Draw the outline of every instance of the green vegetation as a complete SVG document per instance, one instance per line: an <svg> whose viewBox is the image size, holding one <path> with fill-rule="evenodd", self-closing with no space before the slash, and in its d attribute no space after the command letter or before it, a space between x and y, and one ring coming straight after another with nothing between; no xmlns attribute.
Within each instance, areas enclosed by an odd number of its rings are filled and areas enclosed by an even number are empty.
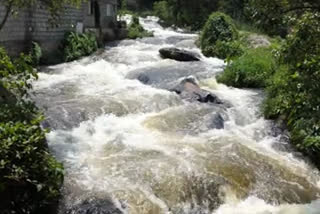
<svg viewBox="0 0 320 214"><path fill-rule="evenodd" d="M228 64L224 72L218 77L218 81L234 87L265 88L267 93L267 97L264 103L264 113L266 117L272 119L281 118L286 124L291 134L291 141L299 149L310 156L319 166L320 162L320 116L319 112L320 108L320 55L320 14L316 12L312 13L307 11L302 15L297 16L294 20L295 25L291 28L291 32L287 37L283 44L279 43L280 39L270 39L271 43L270 48L262 47L254 49L247 41L251 33L245 32L240 33L240 42L245 47L244 54Z"/></svg>
<svg viewBox="0 0 320 214"><path fill-rule="evenodd" d="M169 9L168 8L169 6L167 1L158 1L160 2L155 2L153 6L154 15L160 18L161 19L160 23L165 26L170 26L174 24L174 19L173 15Z"/></svg>
<svg viewBox="0 0 320 214"><path fill-rule="evenodd" d="M200 0L194 1L196 0L183 0L185 1L177 0L164 0L166 1L161 1L155 4L154 8L157 15L164 13L162 19L163 17L167 25L173 25L180 27L188 28L192 30L198 30L202 28L208 18L210 14L218 8L218 1Z"/></svg>
<svg viewBox="0 0 320 214"><path fill-rule="evenodd" d="M2 213L32 213L56 203L59 196L59 190L63 181L63 168L48 152L45 136L45 131L41 129L40 124L43 118L39 113L33 102L28 99L28 90L32 87L30 81L37 78L36 71L31 67L32 62L31 57L22 54L17 60L12 60L7 55L4 49L0 48L0 133L0 201L0 209Z"/></svg>
<svg viewBox="0 0 320 214"><path fill-rule="evenodd" d="M237 56L242 54L241 45L240 43L236 41L239 37L239 35L230 17L224 14L219 12L215 12L210 16L208 20L204 26L200 39L200 44L202 51L205 56L209 56L221 58L228 58Z"/></svg>
<svg viewBox="0 0 320 214"><path fill-rule="evenodd" d="M225 13L235 19L237 23L247 23L248 25L256 27L259 31L273 35L285 37L290 29L288 22L293 22L306 11L316 12L320 10L320 2L315 0L233 0L160 0L162 1L149 0L150 2L154 2L154 8L155 14L161 18L168 25L174 25L180 27L187 27L193 30L197 30L201 29L207 20L211 13L219 11Z"/></svg>
<svg viewBox="0 0 320 214"><path fill-rule="evenodd" d="M276 61L272 53L269 48L258 48L249 50L226 67L225 71L219 76L217 80L222 83L232 86L242 88L242 87L253 88L261 88L266 86L268 78L273 75L276 69Z"/></svg>
<svg viewBox="0 0 320 214"><path fill-rule="evenodd" d="M248 0L245 12L248 20L250 21L250 23L258 27L266 32L271 35L280 35L285 38L291 26L291 24L295 24L297 19L298 19L307 11L314 13L319 12L320 8L320 1L314 0Z"/></svg>
<svg viewBox="0 0 320 214"><path fill-rule="evenodd" d="M35 67L39 65L41 57L42 57L42 50L39 44L35 42L32 42L32 46L30 54L32 62L32 65Z"/></svg>
<svg viewBox="0 0 320 214"><path fill-rule="evenodd" d="M267 117L272 118L283 116L287 122L288 127L292 135L292 142L304 151L312 155L315 160L319 161L320 149L320 116L319 112L320 108L320 13L305 13L297 23L293 31L289 36L281 51L281 58L282 68L271 78L270 83L267 89L268 95L265 105L265 113Z"/></svg>
<svg viewBox="0 0 320 214"><path fill-rule="evenodd" d="M121 0L120 3L120 7L118 11L118 15L119 15L121 21L123 15L130 13L130 12L127 8L127 0Z"/></svg>
<svg viewBox="0 0 320 214"><path fill-rule="evenodd" d="M65 38L62 44L63 54L64 61L68 62L74 60L78 59L83 56L87 56L91 54L97 50L98 49L98 45L97 40L95 35L91 33L78 34L73 32L66 34Z"/></svg>
<svg viewBox="0 0 320 214"><path fill-rule="evenodd" d="M153 33L145 30L141 25L139 22L139 18L138 17L133 15L132 18L132 20L128 30L128 38L130 39L134 39L146 37L150 37L153 36Z"/></svg>

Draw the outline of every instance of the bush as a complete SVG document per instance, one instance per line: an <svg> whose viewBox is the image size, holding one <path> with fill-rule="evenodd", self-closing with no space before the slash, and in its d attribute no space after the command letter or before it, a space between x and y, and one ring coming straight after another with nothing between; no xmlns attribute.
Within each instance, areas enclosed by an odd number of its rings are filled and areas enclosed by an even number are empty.
<svg viewBox="0 0 320 214"><path fill-rule="evenodd" d="M271 50L267 48L258 48L249 50L243 55L237 59L227 66L224 72L218 77L218 81L227 85L236 87L255 88L261 88L267 86L267 80L272 76L276 69L276 62Z"/></svg>
<svg viewBox="0 0 320 214"><path fill-rule="evenodd" d="M166 26L170 26L174 24L174 18L172 13L169 7L169 5L167 1L157 1L159 2L155 2L153 6L154 15L160 18L162 23L166 24L164 25Z"/></svg>
<svg viewBox="0 0 320 214"><path fill-rule="evenodd" d="M154 33L146 31L141 25L137 16L132 16L132 20L128 30L128 38L130 39L134 39L146 37L150 37L154 35L152 34Z"/></svg>
<svg viewBox="0 0 320 214"><path fill-rule="evenodd" d="M320 71L320 14L316 13L306 13L298 22L293 31L288 37L287 41L281 52L281 61L286 69L279 70L272 79L270 85L267 89L268 95L265 104L265 115L270 118L282 116L285 120L291 133L293 143L303 151L313 155L314 160L319 162L320 152Z"/></svg>
<svg viewBox="0 0 320 214"><path fill-rule="evenodd" d="M41 130L40 123L43 118L39 113L33 102L28 99L28 90L32 88L30 81L37 78L36 71L31 67L32 62L31 57L23 55L13 61L7 55L4 49L0 48L0 142L0 207L1 213L33 213L56 202L58 198L63 179L62 167L48 152L45 136L45 131Z"/></svg>
<svg viewBox="0 0 320 214"><path fill-rule="evenodd" d="M95 35L91 33L78 34L78 33L71 32L66 34L62 44L63 53L63 57L66 62L67 62L78 59L83 56L87 56L91 54L97 50L98 49L98 45L97 40Z"/></svg>
<svg viewBox="0 0 320 214"><path fill-rule="evenodd" d="M200 44L202 51L205 56L218 57L225 58L229 57L233 57L233 53L237 53L242 51L238 50L239 46L229 43L235 41L238 37L238 33L230 17L220 12L216 12L211 15L207 21L203 29L200 40ZM236 50L232 49L235 48Z"/></svg>
<svg viewBox="0 0 320 214"><path fill-rule="evenodd" d="M32 65L35 67L39 65L41 57L42 57L42 52L41 48L39 44L35 42L32 42L32 46L30 54L31 56L32 61Z"/></svg>
<svg viewBox="0 0 320 214"><path fill-rule="evenodd" d="M245 47L242 43L241 41L237 40L233 41L217 41L214 47L208 47L207 51L209 51L212 55L222 59L226 59L226 61L229 61L236 58L240 56L244 53L245 49Z"/></svg>

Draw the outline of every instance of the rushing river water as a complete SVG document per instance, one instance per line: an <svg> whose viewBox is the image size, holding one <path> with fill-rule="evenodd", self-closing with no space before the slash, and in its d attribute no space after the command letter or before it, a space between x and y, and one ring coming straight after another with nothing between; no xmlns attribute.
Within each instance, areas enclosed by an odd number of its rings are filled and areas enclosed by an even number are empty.
<svg viewBox="0 0 320 214"><path fill-rule="evenodd" d="M194 43L198 36L191 34L187 34L160 27L155 18L140 19L146 29L154 31L155 37L135 40L126 40L112 43L94 55L75 62L48 67L39 74L39 79L34 85L34 98L39 106L43 109L48 119L44 125L50 127L51 131L47 137L50 148L57 158L64 163L66 174L59 213L104 214L110 213L151 214L165 213L180 214L205 214L210 213L227 214L315 214L320 212L320 176L318 171L290 147L285 136L279 133L272 122L263 119L259 110L263 97L263 92L255 90L243 90L227 87L216 82L215 75L224 70L224 62L218 59L202 57L201 62L179 62L160 58L158 50L163 47L179 47L201 53ZM169 90L183 79L192 76L196 78L202 88L218 96L226 105L218 105L186 101ZM217 118L223 123L224 129L217 129L215 125ZM140 82L141 77L147 78L147 85Z"/></svg>

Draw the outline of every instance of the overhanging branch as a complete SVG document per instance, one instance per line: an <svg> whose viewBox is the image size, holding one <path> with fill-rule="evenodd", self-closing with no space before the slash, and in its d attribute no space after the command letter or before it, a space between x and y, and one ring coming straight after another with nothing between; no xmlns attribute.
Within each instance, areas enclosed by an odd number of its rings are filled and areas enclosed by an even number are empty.
<svg viewBox="0 0 320 214"><path fill-rule="evenodd" d="M305 10L307 9L320 11L320 7L318 6L299 6L291 8L290 8L282 12L282 13L286 14L284 13L288 13L294 11L301 10Z"/></svg>
<svg viewBox="0 0 320 214"><path fill-rule="evenodd" d="M0 24L0 31L1 31L8 19L10 15L12 9L13 3L11 2L10 1L9 5L6 6L6 12L4 17L3 18L3 19Z"/></svg>

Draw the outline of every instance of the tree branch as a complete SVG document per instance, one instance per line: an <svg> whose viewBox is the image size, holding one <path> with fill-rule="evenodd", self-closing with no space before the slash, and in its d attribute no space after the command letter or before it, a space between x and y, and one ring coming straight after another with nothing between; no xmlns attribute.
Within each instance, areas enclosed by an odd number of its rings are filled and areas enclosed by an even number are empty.
<svg viewBox="0 0 320 214"><path fill-rule="evenodd" d="M320 7L318 6L298 6L296 7L290 8L282 12L283 14L286 13L287 13L298 10L302 10L307 9L316 10L320 11Z"/></svg>
<svg viewBox="0 0 320 214"><path fill-rule="evenodd" d="M10 1L9 5L6 6L6 12L4 17L1 23L0 24L0 31L1 31L10 15L12 9L13 3L11 2Z"/></svg>

